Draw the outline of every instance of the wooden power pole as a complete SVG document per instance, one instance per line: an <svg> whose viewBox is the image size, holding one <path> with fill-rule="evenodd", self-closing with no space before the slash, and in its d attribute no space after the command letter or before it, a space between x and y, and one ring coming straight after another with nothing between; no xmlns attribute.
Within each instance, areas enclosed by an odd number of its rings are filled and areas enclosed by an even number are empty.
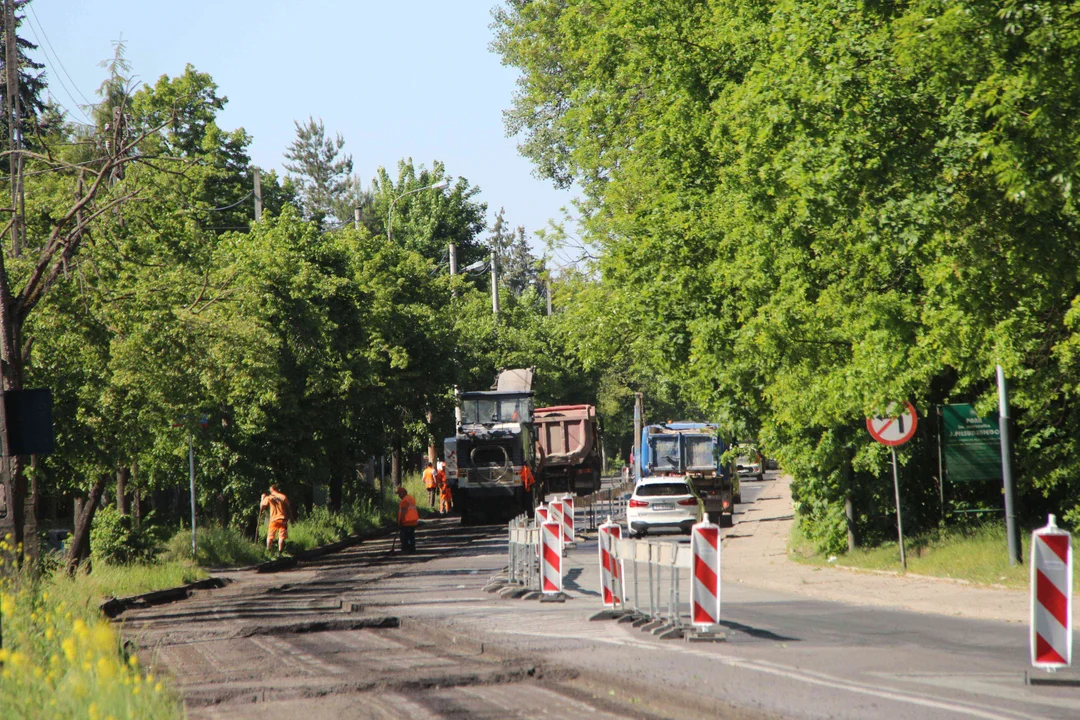
<svg viewBox="0 0 1080 720"><path fill-rule="evenodd" d="M4 0L5 67L6 103L5 110L7 114L9 137L9 177L11 185L11 207L14 214L11 226L11 242L12 254L17 257L20 253L20 219L18 211L20 203L20 179L21 159L15 151L18 149L19 112L18 51L15 27L15 0Z"/></svg>

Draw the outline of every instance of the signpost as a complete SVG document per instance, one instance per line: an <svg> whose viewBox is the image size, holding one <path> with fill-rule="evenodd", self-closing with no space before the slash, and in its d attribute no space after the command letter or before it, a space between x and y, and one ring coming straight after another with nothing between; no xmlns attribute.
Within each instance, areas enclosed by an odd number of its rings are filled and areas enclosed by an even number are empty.
<svg viewBox="0 0 1080 720"><path fill-rule="evenodd" d="M885 415L867 418L866 423L868 431L876 441L890 447L892 459L897 516L897 524L902 568L906 571L906 557L903 536L897 461L895 447L908 442L914 435L919 421L912 403L904 403L904 409L898 408L894 402L888 408Z"/></svg>
<svg viewBox="0 0 1080 720"><path fill-rule="evenodd" d="M944 468L947 479L954 483L986 481L1001 481L1000 432L998 418L978 416L970 404L954 404L941 406L943 426Z"/></svg>

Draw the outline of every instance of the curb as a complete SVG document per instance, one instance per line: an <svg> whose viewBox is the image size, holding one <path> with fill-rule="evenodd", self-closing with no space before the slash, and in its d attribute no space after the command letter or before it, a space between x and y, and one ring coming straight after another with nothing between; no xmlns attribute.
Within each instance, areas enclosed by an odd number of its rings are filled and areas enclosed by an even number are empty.
<svg viewBox="0 0 1080 720"><path fill-rule="evenodd" d="M234 568L222 568L217 570L230 572L247 571L253 571L259 573L271 573L293 568L301 562L307 562L360 544L367 540L377 539L390 536L397 532L397 528L389 527L367 533L351 535L342 540L308 550L300 551L293 555L246 566Z"/></svg>
<svg viewBox="0 0 1080 720"><path fill-rule="evenodd" d="M211 577L181 586L120 598L111 597L100 605L101 611L110 619L114 619L125 611L130 609L147 607L174 602L188 598L194 590L221 588L233 581L217 577Z"/></svg>
<svg viewBox="0 0 1080 720"><path fill-rule="evenodd" d="M169 603L187 599L194 590L222 588L233 581L230 579L214 576L185 585L121 598L110 597L99 606L108 619L114 619L127 610ZM216 568L212 571L223 572L253 571L259 573L271 573L293 568L300 562L309 561L360 544L364 541L392 535L398 529L389 527L368 533L356 534L339 541L300 552L293 556L268 561L248 566L232 568Z"/></svg>

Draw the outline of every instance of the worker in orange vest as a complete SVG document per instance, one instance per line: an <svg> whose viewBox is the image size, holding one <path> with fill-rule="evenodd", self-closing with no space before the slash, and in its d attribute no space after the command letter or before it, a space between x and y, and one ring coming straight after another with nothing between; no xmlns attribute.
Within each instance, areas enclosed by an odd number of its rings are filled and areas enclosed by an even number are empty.
<svg viewBox="0 0 1080 720"><path fill-rule="evenodd" d="M435 508L437 496L437 488L436 473L429 460L427 466L423 473L423 481L428 494L429 506L433 509Z"/></svg>
<svg viewBox="0 0 1080 720"><path fill-rule="evenodd" d="M267 551L270 551L274 537L278 536L278 552L281 553L287 536L288 521L291 510L287 497L271 484L269 493L262 495L259 508L260 516L264 509L269 509L269 518L267 534Z"/></svg>
<svg viewBox="0 0 1080 720"><path fill-rule="evenodd" d="M439 511L442 515L449 513L452 507L452 491L445 477L445 472L440 471L437 477L439 484L440 500Z"/></svg>
<svg viewBox="0 0 1080 720"><path fill-rule="evenodd" d="M419 518L416 502L404 487L398 487L397 492L400 499L398 515L398 523L400 531L401 551L405 554L415 553L416 549L415 533Z"/></svg>

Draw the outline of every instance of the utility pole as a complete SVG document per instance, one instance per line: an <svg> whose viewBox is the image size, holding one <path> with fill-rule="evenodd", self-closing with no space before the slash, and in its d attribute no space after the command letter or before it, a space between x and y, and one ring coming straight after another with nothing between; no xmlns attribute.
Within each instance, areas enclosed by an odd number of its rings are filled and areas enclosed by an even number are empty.
<svg viewBox="0 0 1080 720"><path fill-rule="evenodd" d="M361 221L361 208L357 206L354 210L354 229L359 230Z"/></svg>
<svg viewBox="0 0 1080 720"><path fill-rule="evenodd" d="M490 255L491 281L492 304L493 314L497 316L500 310L499 305L498 274L498 260L496 252L493 246Z"/></svg>
<svg viewBox="0 0 1080 720"><path fill-rule="evenodd" d="M254 184L253 188L255 221L257 222L261 221L263 207L261 189L261 173L258 167L253 167L253 176Z"/></svg>
<svg viewBox="0 0 1080 720"><path fill-rule="evenodd" d="M1007 540L1010 566L1022 564L1020 549L1019 531L1017 524L1014 497L1014 482L1012 470L1012 452L1010 430L1010 419L1007 384L1002 366L997 364L996 369L999 399L999 424L1006 523Z"/></svg>
<svg viewBox="0 0 1080 720"><path fill-rule="evenodd" d="M6 111L8 120L9 140L9 178L11 185L12 210L14 215L11 226L12 254L17 257L20 253L20 217L18 213L20 193L20 156L15 152L18 148L19 105L18 92L18 51L15 27L15 0L4 0L4 15L6 53L5 57Z"/></svg>
<svg viewBox="0 0 1080 720"><path fill-rule="evenodd" d="M189 469L190 491L191 519L192 547L192 555L193 559L197 557L196 524L196 505L195 482L195 465L193 447L193 432L189 434Z"/></svg>
<svg viewBox="0 0 1080 720"><path fill-rule="evenodd" d="M642 436L643 414L643 394L639 392L634 394L634 425L633 454L632 460L634 467L634 472L635 484L641 480L641 451L640 444Z"/></svg>
<svg viewBox="0 0 1080 720"><path fill-rule="evenodd" d="M549 279L547 279L545 284L546 298L546 302L547 316L551 317L553 313L552 302L551 282L549 277Z"/></svg>
<svg viewBox="0 0 1080 720"><path fill-rule="evenodd" d="M456 245L452 242L448 244L449 266L449 271L451 276L457 275L457 264Z"/></svg>

